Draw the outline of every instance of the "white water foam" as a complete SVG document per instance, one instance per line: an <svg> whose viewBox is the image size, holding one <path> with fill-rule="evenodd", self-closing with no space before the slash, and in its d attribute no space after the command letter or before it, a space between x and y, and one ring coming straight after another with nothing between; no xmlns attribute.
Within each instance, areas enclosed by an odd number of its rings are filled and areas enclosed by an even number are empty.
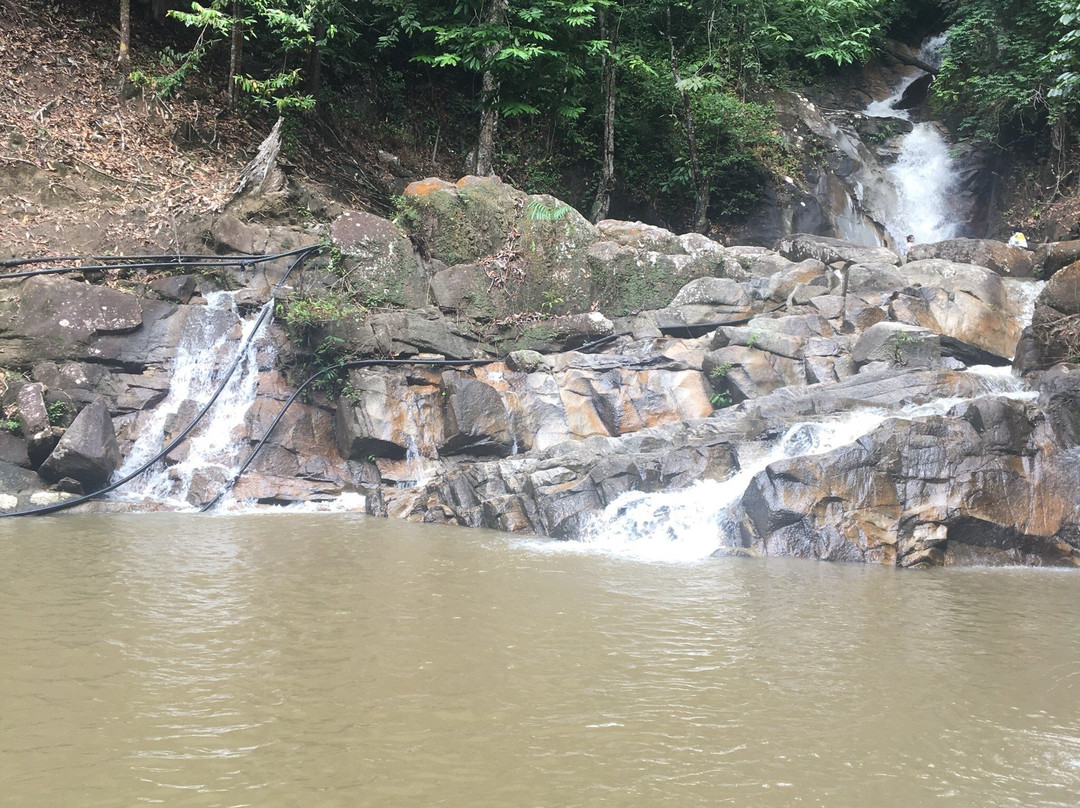
<svg viewBox="0 0 1080 808"><path fill-rule="evenodd" d="M727 510L738 501L755 475L777 460L823 454L857 441L891 418L915 418L946 414L955 405L969 399L944 397L929 403L909 406L895 412L867 408L813 422L800 422L790 427L780 439L770 444L748 444L739 452L740 471L725 481L704 480L683 490L651 493L627 492L619 497L594 519L581 541L526 541L527 546L545 552L593 553L649 562L687 563L707 559L732 536L734 525L725 524ZM980 377L980 394L1026 399L1037 396L1008 368L977 366L967 371Z"/></svg>
<svg viewBox="0 0 1080 808"><path fill-rule="evenodd" d="M116 497L130 501L154 500L175 508L190 509L189 492L197 474L223 481L230 479L243 438L244 419L255 397L258 372L257 359L258 341L252 333L261 312L245 320L240 317L233 293L213 292L206 295L206 306L192 309L171 370L172 377L169 392L144 426L122 465L114 475L118 479L133 472L160 451L172 436L166 430L175 428L171 422L181 420L180 429L208 402L245 341L247 348L226 387L188 442L186 458L171 466L161 459L143 474L120 489ZM228 340L228 333L241 325L240 341Z"/></svg>
<svg viewBox="0 0 1080 808"><path fill-rule="evenodd" d="M897 161L889 168L890 177L895 185L897 198L896 208L889 212L885 225L896 244L902 243L908 234L913 234L918 242L934 242L956 237L959 229L958 212L954 207L958 180L957 168L950 152L950 147L938 126L932 123L923 122L915 124L911 132L903 137ZM907 88L918 76L906 80L886 99L872 103L863 111L866 116L911 119L908 111L894 109L892 105L898 102ZM931 65L938 62L945 39L944 35L925 41L920 56Z"/></svg>
<svg viewBox="0 0 1080 808"><path fill-rule="evenodd" d="M365 514L366 496L358 492L345 492L331 499L292 502L287 504L261 504L252 500L237 500L231 491L222 497L211 512L215 515L291 513L344 513Z"/></svg>

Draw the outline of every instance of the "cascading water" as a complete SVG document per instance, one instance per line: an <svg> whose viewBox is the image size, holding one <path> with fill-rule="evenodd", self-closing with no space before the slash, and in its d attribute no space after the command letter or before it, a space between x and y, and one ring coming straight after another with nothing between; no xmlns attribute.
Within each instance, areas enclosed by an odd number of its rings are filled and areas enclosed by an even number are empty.
<svg viewBox="0 0 1080 808"><path fill-rule="evenodd" d="M911 131L902 138L898 157L888 170L896 191L896 206L885 214L883 222L896 244L902 243L908 234L914 235L917 242L933 242L957 237L960 223L965 217L964 211L958 210L956 188L958 181L957 167L950 153L950 147L939 126L931 122L916 122ZM919 77L911 77L900 85L889 98L872 103L863 112L870 117L911 119L910 112L894 108L910 84ZM941 35L927 40L923 45L919 56L931 66L939 63L946 36Z"/></svg>
<svg viewBox="0 0 1080 808"><path fill-rule="evenodd" d="M119 491L118 496L126 500L154 500L173 507L185 508L194 506L193 482L200 478L221 484L230 478L243 437L244 419L255 397L257 381L259 340L252 331L258 323L269 319L260 317L261 312L245 320L240 316L232 292L215 292L207 294L205 307L193 307L175 356L169 393L140 430L139 435L115 477L119 479L137 469L160 451L171 437L185 426L211 397L243 345L246 349L227 385L188 443L177 448L176 455L186 451L186 457L171 465L161 460ZM242 331L239 340L229 339L229 333L239 327Z"/></svg>
<svg viewBox="0 0 1080 808"><path fill-rule="evenodd" d="M933 402L892 412L879 409L862 409L814 422L799 422L790 427L780 439L767 445L752 443L739 449L740 471L725 481L706 480L680 491L650 493L628 492L619 497L597 516L581 541L533 543L535 547L554 552L585 552L606 554L646 561L688 562L709 558L732 533L735 525L725 524L726 512L743 494L755 475L777 460L822 454L851 443L874 430L889 418L914 418L944 414L963 399L943 398ZM1035 397L1008 368L975 367L968 370L981 378L982 394L1031 399Z"/></svg>

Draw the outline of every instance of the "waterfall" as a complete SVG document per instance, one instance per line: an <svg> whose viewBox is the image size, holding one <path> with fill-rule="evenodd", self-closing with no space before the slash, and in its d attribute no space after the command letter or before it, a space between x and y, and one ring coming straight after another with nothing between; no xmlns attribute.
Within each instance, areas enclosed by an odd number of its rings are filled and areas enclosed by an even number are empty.
<svg viewBox="0 0 1080 808"><path fill-rule="evenodd" d="M802 421L790 426L780 439L767 443L750 443L739 447L739 471L725 481L704 480L683 490L648 493L633 491L621 495L594 518L582 541L530 543L533 547L552 552L576 552L597 553L645 561L688 562L707 558L734 537L735 526L728 521L726 513L740 499L755 475L777 460L823 454L857 441L891 418L914 418L945 414L963 399L943 398L933 402L891 412L878 408L867 408L815 421ZM1028 390L1009 368L978 367L968 369L981 378L983 394L1032 399L1038 394Z"/></svg>
<svg viewBox="0 0 1080 808"><path fill-rule="evenodd" d="M902 137L898 157L887 171L896 190L896 206L883 217L887 230L896 244L902 243L908 234L913 234L918 242L933 242L956 237L965 212L957 209L958 169L950 153L950 147L939 125L932 122L915 122L911 132ZM920 77L916 76L906 80L886 99L872 103L862 112L868 116L911 120L910 112L893 108L909 85ZM940 52L946 37L941 35L924 42L919 56L931 65L940 63Z"/></svg>
<svg viewBox="0 0 1080 808"><path fill-rule="evenodd" d="M179 445L167 460L161 460L117 493L123 500L154 500L172 507L188 508L206 501L220 491L220 486L209 492L193 490L197 483L219 486L230 478L244 439L244 419L256 395L259 341L251 332L260 320L261 311L245 320L240 315L232 292L209 292L205 306L191 308L173 363L169 393L142 427L116 478L126 476L153 457L190 422L212 396L243 345L247 349L224 390L186 444ZM239 340L232 332L240 328Z"/></svg>

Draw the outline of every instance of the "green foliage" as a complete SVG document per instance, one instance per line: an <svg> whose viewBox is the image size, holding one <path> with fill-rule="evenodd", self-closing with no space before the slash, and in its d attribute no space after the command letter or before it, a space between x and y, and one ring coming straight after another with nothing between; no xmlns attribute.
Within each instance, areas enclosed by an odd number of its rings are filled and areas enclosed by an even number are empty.
<svg viewBox="0 0 1080 808"><path fill-rule="evenodd" d="M717 408L724 408L730 406L732 403L732 397L730 391L721 391L713 393L710 397L710 402Z"/></svg>
<svg viewBox="0 0 1080 808"><path fill-rule="evenodd" d="M259 108L275 108L280 113L290 110L309 111L315 104L314 96L301 90L304 79L299 65L290 66L289 61L305 60L312 54L326 48L340 31L336 20L347 10L341 0L214 0L207 7L193 1L191 11L169 10L169 16L200 32L196 45L179 60L179 67L169 74L152 78L139 74L138 78L150 84L159 94L173 92L181 86L189 73L197 69L210 48L228 39L239 28L246 40L260 42L257 61L271 66L261 78L245 73L235 76L235 81L252 105ZM350 29L347 38L351 41L356 31Z"/></svg>
<svg viewBox="0 0 1080 808"><path fill-rule="evenodd" d="M348 295L341 293L327 293L312 295L297 295L277 304L275 313L278 318L284 321L287 330L296 338L301 338L320 326L341 320L360 312L360 308Z"/></svg>
<svg viewBox="0 0 1080 808"><path fill-rule="evenodd" d="M733 366L733 362L725 362L713 368L710 372L710 378L717 379L726 378L728 373Z"/></svg>
<svg viewBox="0 0 1080 808"><path fill-rule="evenodd" d="M950 0L952 11L945 58L934 84L935 103L938 110L953 115L960 131L977 141L1003 148L1011 147L1045 127L1051 118L1064 112L1063 99L1072 80L1059 81L1060 70L1055 65L1062 65L1061 34L1055 31L1062 9L1058 0L974 0L962 3Z"/></svg>
<svg viewBox="0 0 1080 808"><path fill-rule="evenodd" d="M527 219L538 221L555 221L564 218L572 209L570 205L564 203L553 206L549 206L537 199L532 199L525 207L524 214Z"/></svg>
<svg viewBox="0 0 1080 808"><path fill-rule="evenodd" d="M346 350L345 341L339 337L328 335L317 345L312 353L313 361L313 372L319 373L318 378L311 384L314 390L322 393L332 400L342 393L344 384L344 371L338 366L352 358Z"/></svg>
<svg viewBox="0 0 1080 808"><path fill-rule="evenodd" d="M731 362L725 362L712 368L709 374L714 384L723 384L734 364ZM732 395L730 390L724 389L714 391L710 397L710 401L714 407L723 408L731 405L732 401Z"/></svg>
<svg viewBox="0 0 1080 808"><path fill-rule="evenodd" d="M555 307L562 304L564 300L551 290L546 290L543 294L543 299L541 305L542 314L551 315Z"/></svg>
<svg viewBox="0 0 1080 808"><path fill-rule="evenodd" d="M263 109L275 108L280 114L289 110L306 111L312 109L316 103L314 97L297 91L303 81L299 69L297 68L289 71L277 73L262 81L245 75L236 76L236 81L241 90L247 94L249 102L256 107Z"/></svg>
<svg viewBox="0 0 1080 808"><path fill-rule="evenodd" d="M490 74L499 89L479 102L497 108L504 116L537 115L546 110L571 119L584 112L576 93L586 75L586 62L599 56L606 44L593 36L597 10L616 4L611 0L456 0L452 2L421 2L417 0L379 0L374 4L389 12L389 30L378 40L383 48L399 46L407 39L419 46L409 56L413 62L439 68L461 70L474 74Z"/></svg>
<svg viewBox="0 0 1080 808"><path fill-rule="evenodd" d="M46 411L49 424L54 426L62 423L68 411L68 405L62 401L54 401L46 404Z"/></svg>
<svg viewBox="0 0 1080 808"><path fill-rule="evenodd" d="M709 77L686 85L694 115L700 165L711 192L711 212L713 216L737 215L748 211L757 203L773 175L794 172L793 160L781 137L770 106L741 100L733 90L724 86L708 64L688 65L688 72ZM654 72L639 72L624 79L626 94L616 113L620 147L616 153L616 173L656 208L685 213L694 196L686 139L675 111L678 103L670 73L664 73L659 62Z"/></svg>
<svg viewBox="0 0 1080 808"><path fill-rule="evenodd" d="M914 335L898 332L892 335L888 341L888 347L893 362L898 365L905 365L907 361L907 347L919 341Z"/></svg>
<svg viewBox="0 0 1080 808"><path fill-rule="evenodd" d="M201 35L196 45L185 53L178 52L166 45L159 54L158 66L162 73L156 75L135 69L130 73L129 78L134 84L148 88L159 98L168 99L182 88L190 75L197 72L207 51L216 42L212 40L205 40Z"/></svg>
<svg viewBox="0 0 1080 808"><path fill-rule="evenodd" d="M23 427L22 420L17 416L0 419L0 429L1 429L17 436L21 435Z"/></svg>

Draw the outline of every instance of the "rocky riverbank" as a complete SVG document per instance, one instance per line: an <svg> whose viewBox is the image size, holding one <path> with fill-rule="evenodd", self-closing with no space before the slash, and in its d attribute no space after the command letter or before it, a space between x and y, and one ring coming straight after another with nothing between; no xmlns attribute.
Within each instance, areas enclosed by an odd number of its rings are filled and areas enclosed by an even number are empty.
<svg viewBox="0 0 1080 808"><path fill-rule="evenodd" d="M831 451L782 457L761 470L715 523L717 550L902 565L1005 563L1080 564L1080 511L1076 449L1080 436L1080 374L1063 325L1077 316L1080 243L1057 243L1026 252L990 242L963 239L917 246L905 264L890 250L805 235L785 236L773 248L733 247L628 221L591 224L555 198L527 196L493 178L466 178L457 183L430 180L409 185L396 222L358 211L342 211L331 225L276 227L227 213L211 223L211 239L219 252L279 252L327 239L329 248L279 286L287 261L191 273L95 277L81 271L0 281L0 360L7 369L3 402L9 429L0 433L1 505L9 512L97 488L114 473L167 394L183 327L218 286L233 285L242 310L277 296L279 318L259 355L255 400L244 421L241 458L262 437L297 383L293 369L319 351L331 360L422 359L426 365L356 367L339 376L336 398L315 397L294 404L235 488L236 497L266 504L326 498L359 490L372 514L580 539L596 517L629 492L665 491L731 477L796 427L869 409L882 416L878 426ZM227 482L210 473L186 495L195 507L213 499ZM154 503L94 501L79 508L158 508ZM180 433L193 402L171 417L167 435ZM324 316L296 317L322 305ZM234 330L218 346L241 339Z"/></svg>

